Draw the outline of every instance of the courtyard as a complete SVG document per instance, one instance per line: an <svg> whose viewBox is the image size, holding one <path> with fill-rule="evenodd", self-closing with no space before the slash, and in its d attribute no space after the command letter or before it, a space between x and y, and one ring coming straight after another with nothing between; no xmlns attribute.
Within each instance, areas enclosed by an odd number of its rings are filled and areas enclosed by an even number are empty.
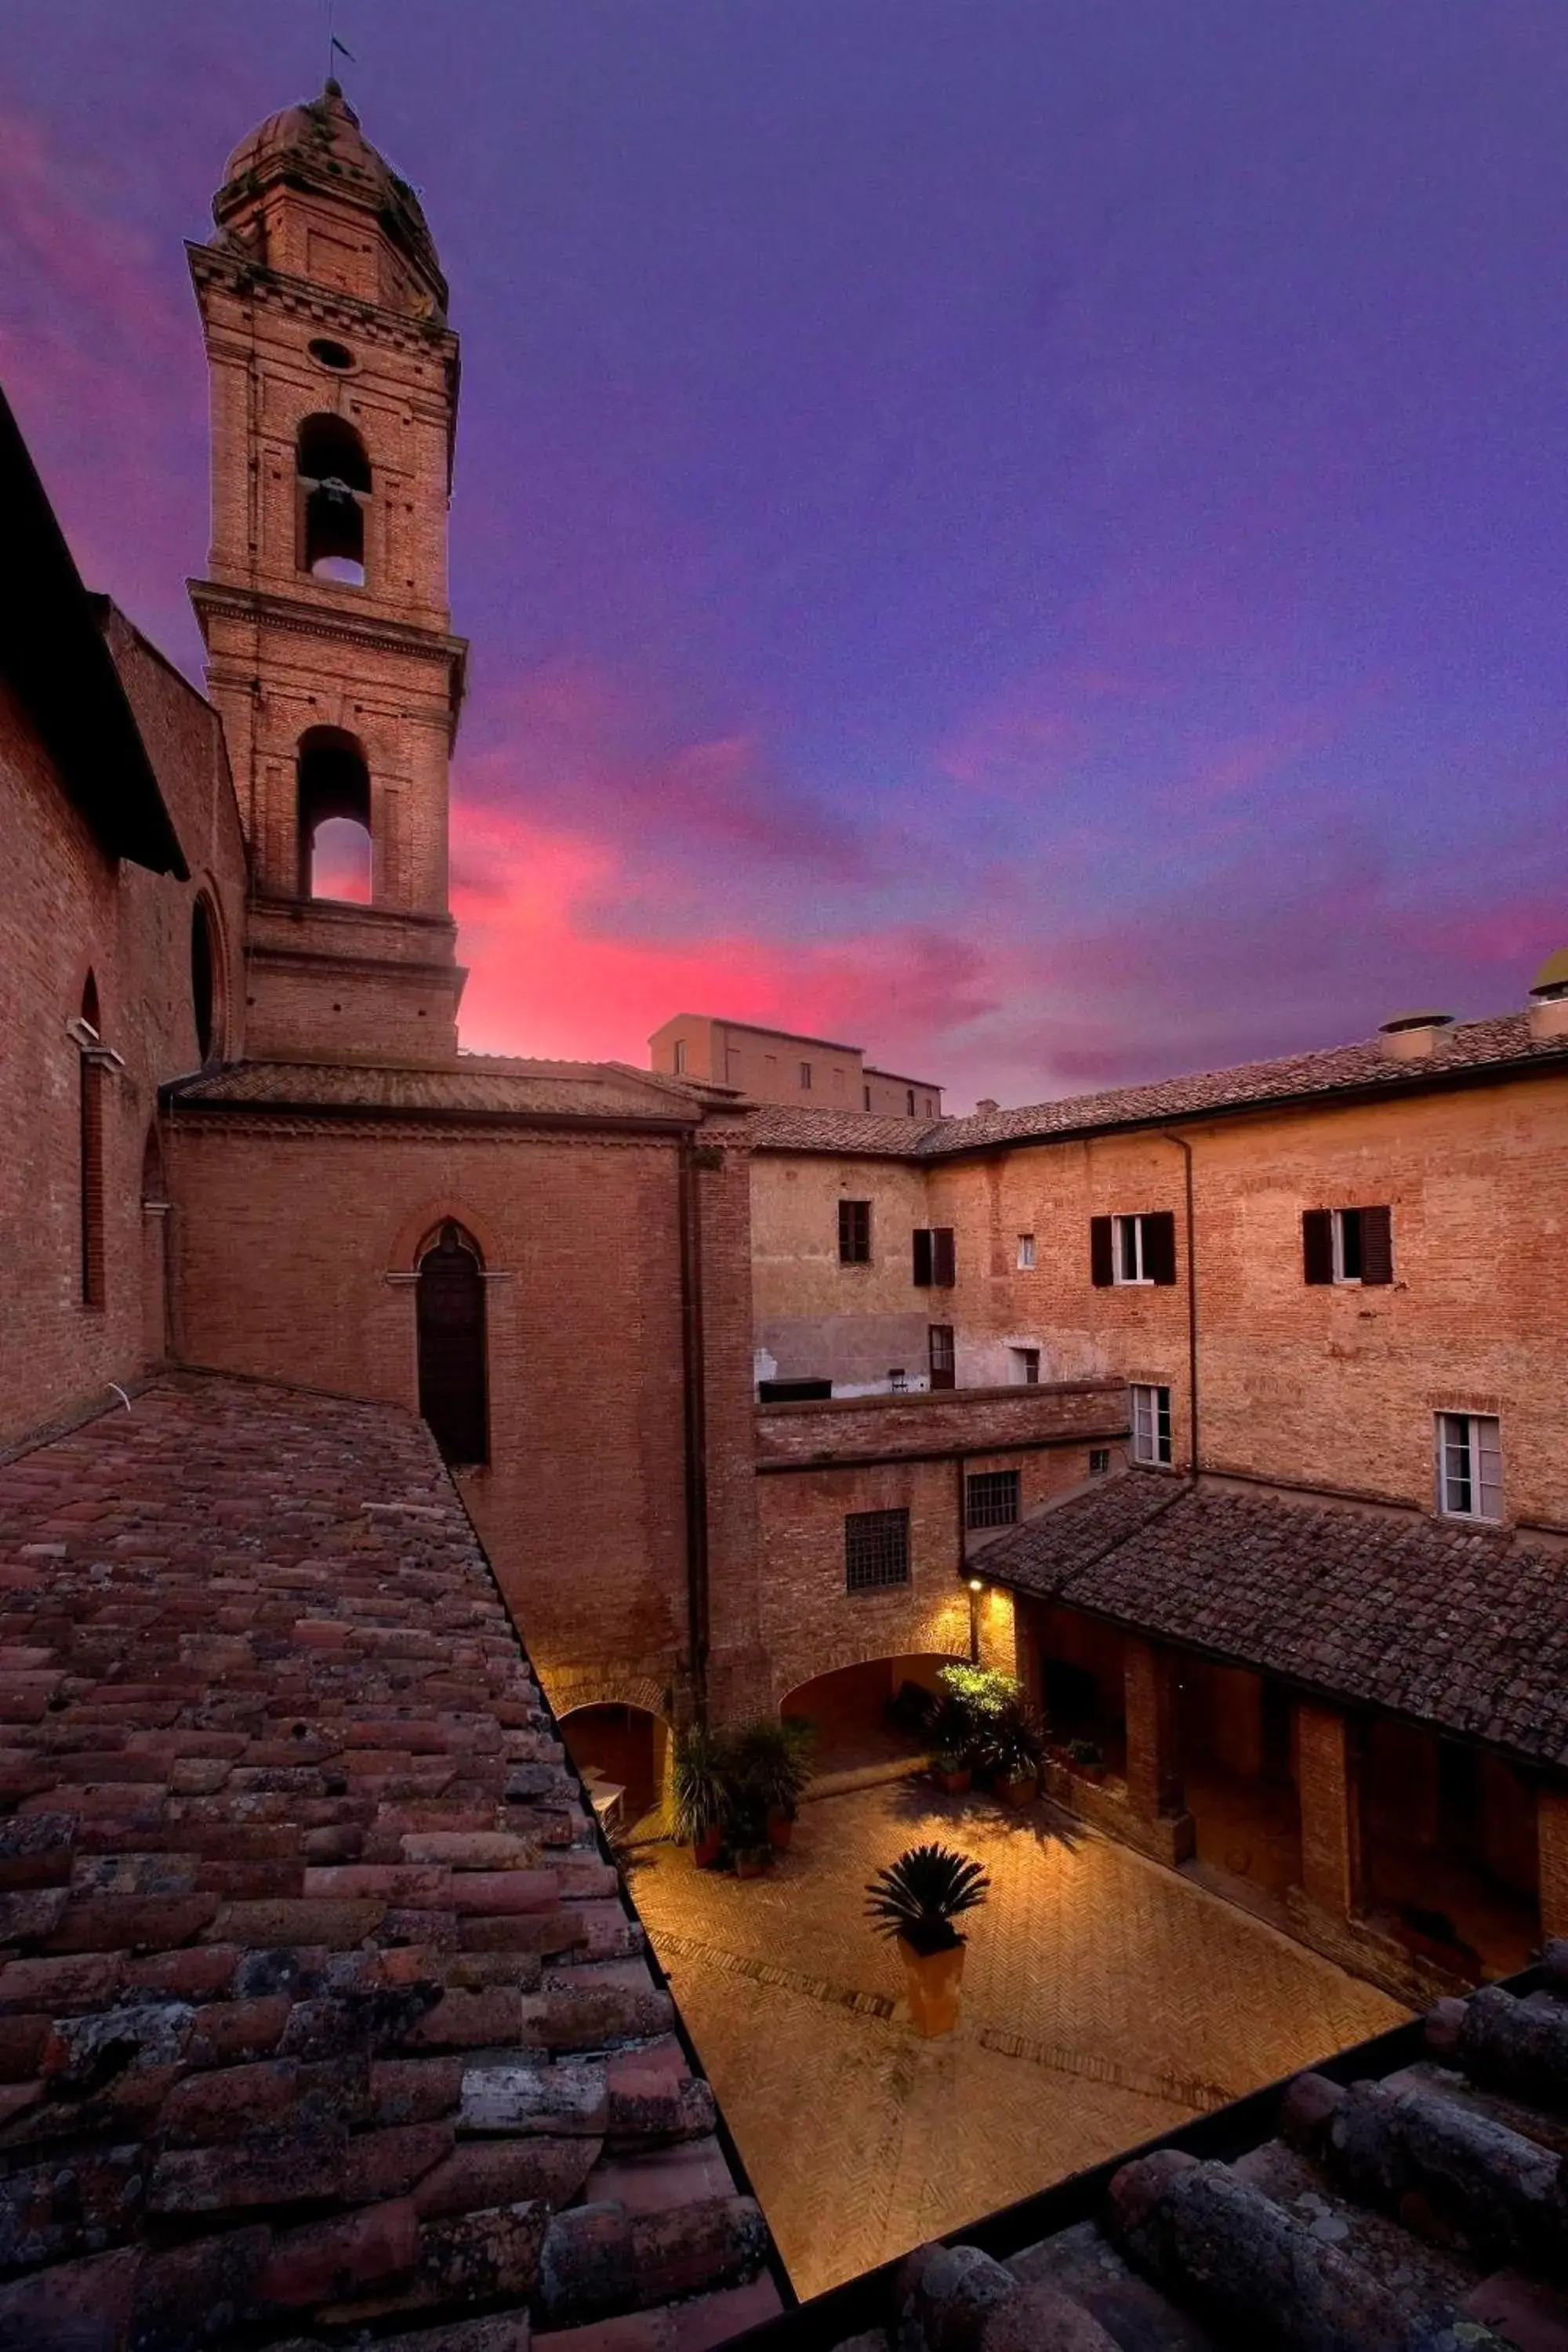
<svg viewBox="0 0 1568 2352"><path fill-rule="evenodd" d="M922 1780L900 1779L804 1805L792 1845L767 1876L749 1881L696 1869L686 1848L644 1845L633 1853L632 1891L800 2294L804 2297L1401 2020L1391 1999L1181 1877L1039 1803L1014 1815L987 1796L945 1797ZM985 1864L993 1892L971 1924L961 2024L949 2038L921 2042L905 2022L900 1953L873 1934L862 1912L865 1882L907 1846L931 1839L957 1846Z"/></svg>

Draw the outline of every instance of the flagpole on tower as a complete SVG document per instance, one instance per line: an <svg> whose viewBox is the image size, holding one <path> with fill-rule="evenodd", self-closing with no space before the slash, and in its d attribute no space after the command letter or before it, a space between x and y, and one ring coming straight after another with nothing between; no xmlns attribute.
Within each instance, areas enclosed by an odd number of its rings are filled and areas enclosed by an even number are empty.
<svg viewBox="0 0 1568 2352"><path fill-rule="evenodd" d="M357 62L353 54L335 35L334 21L335 0L325 0L325 10L328 37L328 54L326 78L329 84L335 79L335 61L338 55L345 58L352 63Z"/></svg>

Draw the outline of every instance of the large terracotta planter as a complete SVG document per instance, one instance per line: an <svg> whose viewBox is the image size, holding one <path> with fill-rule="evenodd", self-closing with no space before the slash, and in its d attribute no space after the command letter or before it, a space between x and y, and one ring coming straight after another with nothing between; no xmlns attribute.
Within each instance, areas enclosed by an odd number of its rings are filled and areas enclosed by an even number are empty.
<svg viewBox="0 0 1568 2352"><path fill-rule="evenodd" d="M718 1860L722 1850L724 1842L722 1828L716 1826L694 1842L692 1849L694 1863L700 1868L711 1867Z"/></svg>
<svg viewBox="0 0 1568 2352"><path fill-rule="evenodd" d="M771 1865L766 1849L744 1850L736 1853L734 1863L735 1874L739 1879L747 1880L756 1878L763 1874Z"/></svg>
<svg viewBox="0 0 1568 2352"><path fill-rule="evenodd" d="M921 1954L902 1936L897 1939L904 1965L910 2021L915 2032L928 2038L952 2031L957 2024L965 1946L962 1939L948 1948L931 1954Z"/></svg>
<svg viewBox="0 0 1568 2352"><path fill-rule="evenodd" d="M791 1844L795 1824L793 1817L780 1807L769 1812L767 1826L770 1842L777 1850L787 1850Z"/></svg>
<svg viewBox="0 0 1568 2352"><path fill-rule="evenodd" d="M1036 1801L1038 1793L1038 1782L1034 1775L1015 1779L999 1780L997 1784L998 1792L1008 1805L1021 1811Z"/></svg>
<svg viewBox="0 0 1568 2352"><path fill-rule="evenodd" d="M972 1785L972 1771L967 1766L957 1770L945 1770L933 1766L931 1769L931 1778L938 1788L951 1795L968 1794Z"/></svg>

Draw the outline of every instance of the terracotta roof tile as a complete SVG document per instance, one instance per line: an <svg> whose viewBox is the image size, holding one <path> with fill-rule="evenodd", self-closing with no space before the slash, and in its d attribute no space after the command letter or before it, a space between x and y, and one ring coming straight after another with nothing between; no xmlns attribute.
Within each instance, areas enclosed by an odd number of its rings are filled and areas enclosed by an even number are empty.
<svg viewBox="0 0 1568 2352"><path fill-rule="evenodd" d="M1568 1763L1568 1584L1560 1558L1518 1544L1506 1529L1460 1529L1421 1516L1321 1506L1173 1481L1168 1475L1133 1470L1039 1516L984 1549L984 1572L1005 1585L1072 1604L1352 1700L1373 1704L1506 1748L1534 1762Z"/></svg>
<svg viewBox="0 0 1568 2352"><path fill-rule="evenodd" d="M536 1118L698 1120L701 1108L692 1094L667 1081L618 1066L534 1063L462 1055L455 1066L444 1069L246 1061L175 1084L167 1096L174 1108L375 1112L429 1117L447 1113Z"/></svg>
<svg viewBox="0 0 1568 2352"><path fill-rule="evenodd" d="M0 1469L0 1742L7 1761L0 1823L0 2341L159 2350L194 2343L192 2315L223 2306L227 2332L260 2347L373 2324L431 2352L519 2352L530 2316L554 2328L631 2326L658 2347L710 2342L780 2307L766 2227L716 2140L712 2095L694 2070L473 1533L422 1424L397 1411L184 1374Z"/></svg>
<svg viewBox="0 0 1568 2352"><path fill-rule="evenodd" d="M763 1107L747 1120L748 1138L760 1150L814 1151L930 1160L998 1144L1060 1137L1363 1089L1392 1093L1417 1091L1450 1076L1494 1068L1507 1072L1533 1065L1568 1066L1568 1046L1563 1040L1533 1038L1525 1013L1467 1023L1445 1030L1432 1059L1400 1062L1388 1058L1377 1039L1301 1055L1018 1108L925 1123L784 1107Z"/></svg>

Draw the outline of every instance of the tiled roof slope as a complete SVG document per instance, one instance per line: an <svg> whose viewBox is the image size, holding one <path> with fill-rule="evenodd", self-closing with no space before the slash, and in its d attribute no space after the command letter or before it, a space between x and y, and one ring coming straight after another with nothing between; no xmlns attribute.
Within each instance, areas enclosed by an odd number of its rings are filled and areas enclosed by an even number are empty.
<svg viewBox="0 0 1568 2352"><path fill-rule="evenodd" d="M924 1123L782 1107L758 1110L750 1125L757 1149L826 1151L930 1160L1006 1142L1055 1138L1365 1089L1392 1093L1417 1091L1451 1074L1511 1071L1535 1065L1568 1066L1568 1045L1562 1039L1536 1039L1524 1013L1457 1024L1442 1033L1432 1058L1402 1063L1389 1058L1377 1040L1045 1103Z"/></svg>
<svg viewBox="0 0 1568 2352"><path fill-rule="evenodd" d="M387 1067L365 1065L322 1065L247 1061L181 1082L169 1091L174 1108L210 1107L248 1109L373 1112L422 1116L525 1116L574 1119L639 1118L695 1123L701 1114L697 1100L670 1085L613 1065L511 1062L465 1056L447 1068Z"/></svg>
<svg viewBox="0 0 1568 2352"><path fill-rule="evenodd" d="M1348 1699L1381 1706L1542 1763L1568 1764L1568 1560L1519 1545L1506 1531L1459 1531L1420 1516L1317 1506L1173 1481L1168 1475L1133 1470L1045 1513L984 1549L984 1574L1024 1591L1062 1601Z"/></svg>
<svg viewBox="0 0 1568 2352"><path fill-rule="evenodd" d="M1454 2001L1303 2076L1209 2116L1160 2143L984 2221L763 2328L747 2352L798 2352L839 2345L842 2352L1568 2352L1568 2298L1563 2292L1565 2210L1559 2174L1568 2131L1568 1947L1556 1944L1541 1969Z"/></svg>
<svg viewBox="0 0 1568 2352"><path fill-rule="evenodd" d="M530 2341L574 2352L694 2352L779 2308L765 2225L729 2168L709 2087L695 2070L466 1517L422 1424L400 1412L225 1380L174 1375L67 1437L0 1466L0 2346L124 2352L342 2342L363 2323L410 2352L525 2352Z"/></svg>

